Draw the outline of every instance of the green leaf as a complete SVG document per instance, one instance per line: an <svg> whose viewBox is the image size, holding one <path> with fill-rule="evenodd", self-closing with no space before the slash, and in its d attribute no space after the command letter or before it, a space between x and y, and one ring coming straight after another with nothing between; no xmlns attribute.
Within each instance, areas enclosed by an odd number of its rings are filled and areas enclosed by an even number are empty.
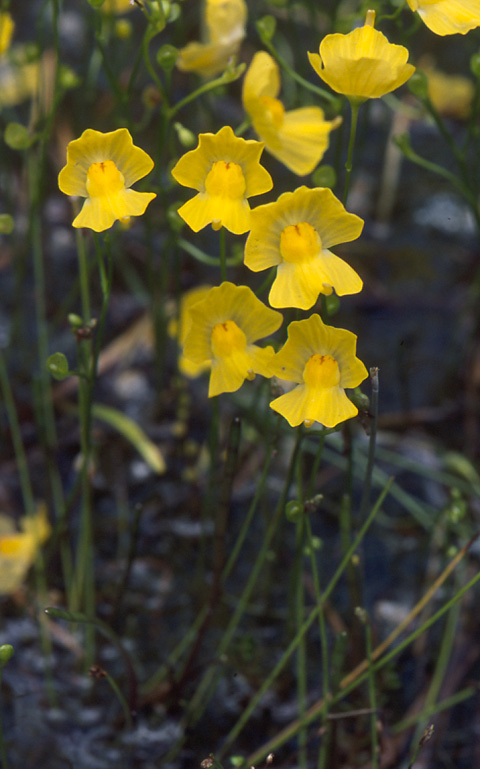
<svg viewBox="0 0 480 769"><path fill-rule="evenodd" d="M166 469L165 461L159 448L152 442L141 428L131 419L120 412L116 409L100 404L93 404L92 408L92 412L94 416L114 428L130 442L154 471L160 474L164 473Z"/></svg>

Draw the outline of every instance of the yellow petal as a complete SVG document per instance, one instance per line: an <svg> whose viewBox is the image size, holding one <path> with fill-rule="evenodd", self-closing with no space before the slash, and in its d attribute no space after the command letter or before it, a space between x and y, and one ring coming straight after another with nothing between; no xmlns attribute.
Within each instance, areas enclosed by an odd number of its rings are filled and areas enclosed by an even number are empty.
<svg viewBox="0 0 480 769"><path fill-rule="evenodd" d="M237 54L240 47L240 41L237 43L230 43L226 45L215 43L203 44L199 42L192 42L188 44L180 50L176 65L180 71L189 72L196 72L205 77L213 77L219 73L223 72L226 68L230 59Z"/></svg>
<svg viewBox="0 0 480 769"><path fill-rule="evenodd" d="M307 263L295 264L285 262L278 266L276 277L269 294L269 302L274 308L295 307L302 309L310 309L315 303L319 295L327 284L327 277L320 260L316 259Z"/></svg>
<svg viewBox="0 0 480 769"><path fill-rule="evenodd" d="M80 138L69 143L67 150L67 164L61 171L58 178L60 190L68 195L78 195L87 198L86 180L89 167L94 163L98 163L110 160L114 162L118 170L123 174L127 188L150 172L153 167L153 162L147 153L140 148L133 145L132 137L125 127L112 132L104 133L91 129L86 129Z"/></svg>
<svg viewBox="0 0 480 769"><path fill-rule="evenodd" d="M244 0L207 0L205 16L208 37L211 42L227 45L235 41L240 41L245 36L245 27L247 19L247 7Z"/></svg>
<svg viewBox="0 0 480 769"><path fill-rule="evenodd" d="M329 293L329 287L333 287L340 295L358 292L362 287L362 281L352 268L328 250L328 246L353 240L361 233L363 222L358 216L346 212L342 204L329 189L300 187L294 193L283 193L276 202L257 207L251 213L251 231L246 243L244 260L247 267L255 271L278 265L277 277L270 292L270 303L275 307L296 306L306 310L312 307L320 293ZM304 222L317 232L320 243L318 254L312 259L295 264L284 262L281 247L283 230L292 225L296 227Z"/></svg>
<svg viewBox="0 0 480 769"><path fill-rule="evenodd" d="M130 0L106 0L100 8L100 11L104 13L110 13L121 14L132 11L136 7L135 3Z"/></svg>
<svg viewBox="0 0 480 769"><path fill-rule="evenodd" d="M250 105L255 106L261 96L267 96L272 98L276 98L280 90L280 78L278 66L272 57L266 52L260 51L255 54L245 75L243 84L242 97L246 111L250 112Z"/></svg>
<svg viewBox="0 0 480 769"><path fill-rule="evenodd" d="M237 54L245 34L245 28L247 16L247 7L244 0L206 0L204 17L205 34L202 42L191 42L181 49L176 64L181 71L194 71L204 76L209 77L216 75L225 69L230 58Z"/></svg>
<svg viewBox="0 0 480 769"><path fill-rule="evenodd" d="M321 160L329 144L329 135L331 130L339 125L341 121L325 121L322 109L315 107L305 107L295 110L286 112L283 123L279 131L279 137L282 146L280 151L273 151L266 142L266 147L276 157L296 174L303 175L311 173Z"/></svg>
<svg viewBox="0 0 480 769"><path fill-rule="evenodd" d="M293 427L297 426L306 421L318 422L328 428L334 427L345 420L356 416L358 410L348 398L342 388L336 387L314 390L304 385L298 385L294 389L270 403L270 407L282 415L289 423Z"/></svg>
<svg viewBox="0 0 480 769"><path fill-rule="evenodd" d="M0 12L0 57L6 52L10 45L14 30L15 26L12 18L9 12Z"/></svg>
<svg viewBox="0 0 480 769"><path fill-rule="evenodd" d="M332 253L328 249L323 249L321 257L322 261L322 266L327 278L326 282L334 288L336 293L340 296L354 294L360 292L363 287L363 282L359 276L347 262Z"/></svg>
<svg viewBox="0 0 480 769"><path fill-rule="evenodd" d="M276 355L272 365L273 372L280 378L302 384L305 364L312 355L316 354L332 356L338 362L340 373L339 387L347 388L355 388L369 375L364 365L356 356L356 335L349 331L328 326L324 323L318 314L313 314L308 319L301 321L295 321L289 324L287 341L282 349Z"/></svg>
<svg viewBox="0 0 480 769"><path fill-rule="evenodd" d="M190 310L190 325L185 339L184 350L185 358L197 365L212 363L211 391L216 394L221 391L233 391L227 388L238 389L240 374L245 378L249 371L270 376L270 362L273 358L273 348L261 349L253 343L272 333L281 325L282 318L281 314L265 306L248 287L235 285L225 281L221 286L212 288L202 301L196 302ZM243 334L246 346L238 351L233 350L232 360L227 362L228 356L215 358L212 346L212 331L217 326L232 321Z"/></svg>
<svg viewBox="0 0 480 769"><path fill-rule="evenodd" d="M408 4L413 11L418 11L422 20L431 31L438 35L442 36L459 33L464 34L480 25L480 3L476 0L435 0L407 0Z"/></svg>
<svg viewBox="0 0 480 769"><path fill-rule="evenodd" d="M241 166L246 182L245 197L260 194L271 189L273 185L272 179L266 170L259 165L259 161L264 145L252 140L245 140L235 136L230 126L225 126L215 134L207 133L199 135L199 146L181 157L171 172L173 177L179 184L196 189L202 193L205 188L205 181L214 163L218 161L232 162Z"/></svg>
<svg viewBox="0 0 480 769"><path fill-rule="evenodd" d="M335 91L357 99L378 98L404 84L414 72L415 68L407 63L408 51L405 47L389 43L388 39L368 23L346 35L338 34L327 35L320 44L320 55L308 54L311 65L322 79Z"/></svg>
<svg viewBox="0 0 480 769"><path fill-rule="evenodd" d="M86 199L80 212L73 222L73 226L77 228L84 227L90 228L97 232L110 228L116 220L131 216L138 216L144 213L150 201L156 197L156 193L142 193L131 190L123 190L115 195L107 197L95 197Z"/></svg>

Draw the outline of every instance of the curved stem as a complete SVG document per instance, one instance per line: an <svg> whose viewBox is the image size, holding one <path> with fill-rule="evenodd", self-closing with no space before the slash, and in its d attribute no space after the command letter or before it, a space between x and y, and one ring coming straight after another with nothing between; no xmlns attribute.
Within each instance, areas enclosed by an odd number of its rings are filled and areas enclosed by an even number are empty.
<svg viewBox="0 0 480 769"><path fill-rule="evenodd" d="M221 280L222 282L226 281L227 276L226 271L226 238L225 229L223 226L220 231L219 237L220 243L220 264Z"/></svg>

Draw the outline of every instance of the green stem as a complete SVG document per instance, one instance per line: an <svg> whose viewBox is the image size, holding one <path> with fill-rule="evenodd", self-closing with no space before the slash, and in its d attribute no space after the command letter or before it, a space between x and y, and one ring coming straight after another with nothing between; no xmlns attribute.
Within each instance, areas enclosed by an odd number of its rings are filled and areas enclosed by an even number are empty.
<svg viewBox="0 0 480 769"><path fill-rule="evenodd" d="M296 525L296 573L295 608L296 634L300 631L304 620L305 602L305 594L303 580L303 559L305 532L305 515L302 515ZM297 698L299 719L302 720L307 708L307 664L306 641L304 636L298 646L296 663L297 679ZM307 729L300 729L298 736L298 755L297 759L299 769L307 769Z"/></svg>
<svg viewBox="0 0 480 769"><path fill-rule="evenodd" d="M370 622L367 616L365 628L366 654L368 662L368 684L369 702L371 710L370 732L371 734L371 748L372 760L371 765L372 769L378 769L378 741L377 718L376 689L375 691L375 678L372 663L372 638Z"/></svg>
<svg viewBox="0 0 480 769"><path fill-rule="evenodd" d="M423 609L468 551L479 535L477 533L459 552L408 615L390 635L390 636L371 652L372 672L377 672L433 625L480 580L480 571L450 600L425 622L382 658L383 653ZM293 722L286 727L274 738L246 758L241 767L257 764L267 754L278 749L283 744L294 737L301 725L308 725L320 715L324 706L322 699L310 707L302 724L297 721ZM331 705L338 703L367 679L370 674L370 667L366 659L341 681L339 692L331 698ZM353 546L358 546L368 527L368 522L373 520L385 497L388 492L393 479L389 483L380 496L369 518L362 527ZM261 695L268 689L273 679L271 674L268 680L268 686L262 686ZM228 749L233 740L229 734L224 749ZM250 704L243 720L247 721L251 714ZM347 562L345 557L333 579ZM234 729L233 739L237 737L237 725ZM306 624L310 625L311 616ZM319 611L317 606L313 613ZM257 694L254 699L257 705ZM323 594L322 601L326 600ZM352 552L346 556L351 557ZM286 653L291 652L290 647Z"/></svg>
<svg viewBox="0 0 480 769"><path fill-rule="evenodd" d="M323 610L325 604L337 584L352 556L355 552L373 521L390 489L393 479L384 488L371 512L348 551L344 556L334 575L321 596L320 602L311 612L309 616L276 665L252 699L235 725L227 735L221 750L219 754L220 758L227 752L248 721L259 702L281 672L305 635ZM248 766L257 764L259 760L297 733L299 726L298 720L284 731L245 760L244 765ZM305 726L312 720L310 716L311 708L303 722ZM321 706L315 712L315 718L322 711L324 704L322 700Z"/></svg>
<svg viewBox="0 0 480 769"><path fill-rule="evenodd" d="M0 698L0 750L1 765L3 769L8 769L9 767L4 739L2 711L4 709L1 707L2 703ZM2 678L2 671L0 667L0 692L1 694Z"/></svg>
<svg viewBox="0 0 480 769"><path fill-rule="evenodd" d="M448 180L460 193L468 203L478 226L480 226L480 215L475 194L454 174L443 167L418 155L404 138L400 137L396 142L408 159L415 163L419 166Z"/></svg>
<svg viewBox="0 0 480 769"><path fill-rule="evenodd" d="M205 93L213 90L219 86L225 85L238 79L243 73L245 69L245 65L240 65L232 71L226 71L219 77L211 81L204 84L174 105L167 109L166 114L170 120L185 106L189 103Z"/></svg>
<svg viewBox="0 0 480 769"><path fill-rule="evenodd" d="M218 266L218 258L210 256L193 244L182 238L178 238L178 247L182 249L198 261L209 266ZM231 257L225 260L225 266L235 266L241 263L242 258L235 257ZM272 283L274 274L270 281Z"/></svg>
<svg viewBox="0 0 480 769"><path fill-rule="evenodd" d="M108 672L109 671L104 671L107 680L118 700L122 708L124 715L127 729L132 729L133 725L131 712L127 702L123 694L115 680Z"/></svg>
<svg viewBox="0 0 480 769"><path fill-rule="evenodd" d="M353 165L353 154L357 128L359 108L362 102L351 98L349 101L351 109L351 113L350 132L347 155L347 159L345 165L346 173L343 200L344 207L346 206L349 190L351 173Z"/></svg>
<svg viewBox="0 0 480 769"><path fill-rule="evenodd" d="M370 426L370 430L368 456L360 510L360 519L363 520L370 502L372 479L375 461L376 439L378 416L378 401L379 385L378 368L373 366L370 370L371 386L371 414L372 418Z"/></svg>
<svg viewBox="0 0 480 769"><path fill-rule="evenodd" d="M318 615L319 627L319 633L321 648L322 687L324 706L321 718L323 728L327 727L327 719L329 707L328 694L330 686L330 662L328 648L327 630L324 612L322 608ZM316 604L321 605L322 597L316 557L316 547L311 528L310 520L306 516L306 530L309 549ZM327 765L329 742L325 737L322 741L317 764L317 769L324 769Z"/></svg>
<svg viewBox="0 0 480 769"><path fill-rule="evenodd" d="M232 570L238 558L241 549L244 542L254 515L257 509L260 498L263 494L271 461L274 454L274 448L272 444L269 450L259 481L257 485L253 499L233 548L222 575L222 581L225 582Z"/></svg>
<svg viewBox="0 0 480 769"><path fill-rule="evenodd" d="M221 280L222 282L226 281L227 276L226 269L226 232L224 227L221 227L219 235L220 255L220 266Z"/></svg>
<svg viewBox="0 0 480 769"><path fill-rule="evenodd" d="M19 477L24 509L27 515L33 517L35 513L35 505L34 498L26 455L23 443L19 421L8 376L8 372L2 349L0 347L0 382L2 397L7 415L14 449L16 465Z"/></svg>
<svg viewBox="0 0 480 769"><path fill-rule="evenodd" d="M225 654L236 631L240 621L246 609L251 596L258 583L259 575L267 557L274 535L277 530L280 517L283 513L295 466L302 437L302 433L298 431L281 497L263 539L262 545L241 595L234 613L215 653L215 660L219 659ZM193 717L197 721L208 703L207 693L216 677L217 667L212 665L205 673L187 708L187 716Z"/></svg>
<svg viewBox="0 0 480 769"><path fill-rule="evenodd" d="M262 36L262 41L273 57L277 60L281 67L291 78L297 82L304 88L314 93L321 98L328 102L333 106L337 108L339 103L339 97L334 95L322 88L313 84L298 74L278 52L271 42L271 41Z"/></svg>
<svg viewBox="0 0 480 769"><path fill-rule="evenodd" d="M85 238L80 229L77 229L75 234L78 262L80 289L80 293L82 312L82 319L84 324L88 324L91 319L90 292L89 289L89 269L85 243Z"/></svg>

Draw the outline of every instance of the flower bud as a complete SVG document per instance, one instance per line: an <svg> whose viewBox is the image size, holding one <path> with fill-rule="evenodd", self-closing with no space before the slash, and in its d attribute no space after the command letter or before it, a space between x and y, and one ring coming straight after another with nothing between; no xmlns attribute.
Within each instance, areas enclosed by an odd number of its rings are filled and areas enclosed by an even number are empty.
<svg viewBox="0 0 480 769"><path fill-rule="evenodd" d="M175 66L179 53L177 48L175 46L168 44L164 44L159 50L157 54L157 62L162 69L166 72L172 71Z"/></svg>
<svg viewBox="0 0 480 769"><path fill-rule="evenodd" d="M8 214L0 214L0 234L9 234L13 231L14 227L14 220L12 216Z"/></svg>
<svg viewBox="0 0 480 769"><path fill-rule="evenodd" d="M4 644L0 646L0 669L4 667L14 654L14 647L9 644Z"/></svg>
<svg viewBox="0 0 480 769"><path fill-rule="evenodd" d="M4 134L4 141L11 149L20 150L28 149L30 147L34 140L29 133L28 129L24 126L22 124L13 122L7 125Z"/></svg>
<svg viewBox="0 0 480 769"><path fill-rule="evenodd" d="M317 187L324 187L332 189L335 187L337 180L337 176L335 170L332 166L328 165L323 165L316 169L312 176L312 180L313 184Z"/></svg>
<svg viewBox="0 0 480 769"><path fill-rule="evenodd" d="M420 70L416 70L414 74L410 78L407 84L409 89L412 94L423 100L427 99L429 94L428 78L426 74Z"/></svg>
<svg viewBox="0 0 480 769"><path fill-rule="evenodd" d="M295 522L299 520L303 516L304 512L304 506L300 501L296 500L291 500L286 504L285 509L285 513L287 520L291 522Z"/></svg>
<svg viewBox="0 0 480 769"><path fill-rule="evenodd" d="M470 67L471 71L476 78L480 78L480 51L474 54L473 54L470 60Z"/></svg>
<svg viewBox="0 0 480 769"><path fill-rule="evenodd" d="M272 39L275 32L276 26L276 21L274 17L270 15L266 15L257 21L256 25L257 31L263 43L264 42L268 42Z"/></svg>

